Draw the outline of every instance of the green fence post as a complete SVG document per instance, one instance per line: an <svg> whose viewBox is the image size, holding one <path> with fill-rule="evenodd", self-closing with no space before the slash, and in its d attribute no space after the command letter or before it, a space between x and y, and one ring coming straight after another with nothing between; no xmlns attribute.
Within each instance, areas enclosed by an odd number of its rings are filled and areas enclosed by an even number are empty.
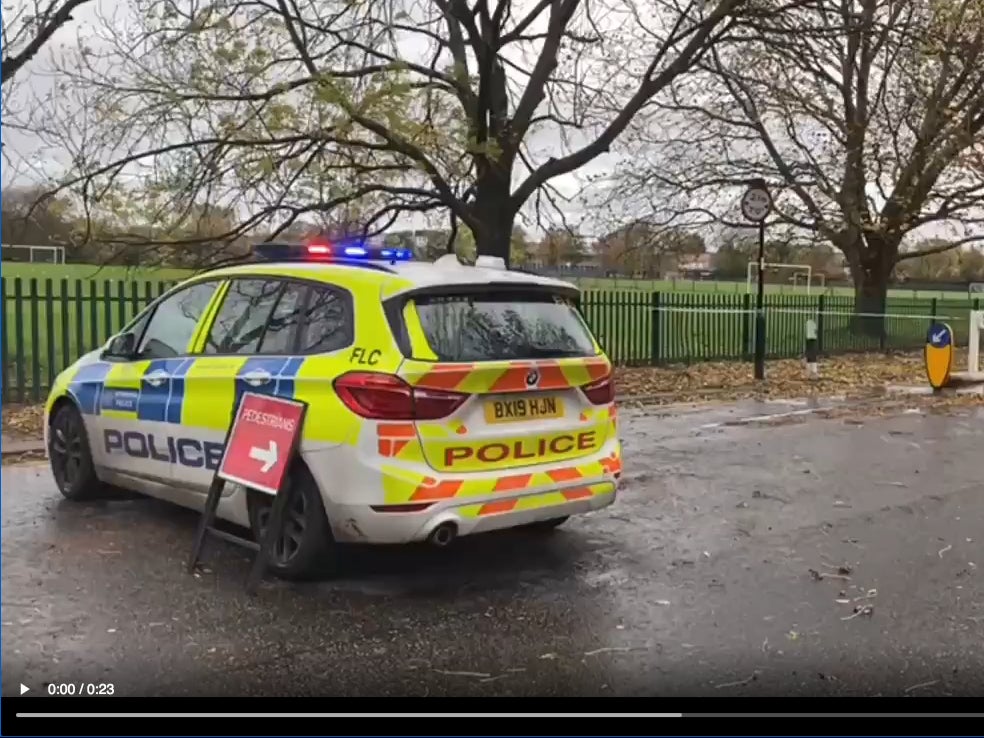
<svg viewBox="0 0 984 738"><path fill-rule="evenodd" d="M121 280L117 280L117 291L116 300L118 313L116 317L115 326L111 334L116 334L121 330L126 323L126 306L125 282Z"/></svg>
<svg viewBox="0 0 984 738"><path fill-rule="evenodd" d="M103 285L102 303L104 308L104 330L103 343L110 338L114 333L112 289L112 283L108 280L104 280Z"/></svg>
<svg viewBox="0 0 984 738"><path fill-rule="evenodd" d="M84 310L85 305L83 292L82 281L77 279L75 282L74 297L75 317L75 327L76 345L75 350L76 356L80 356L85 353Z"/></svg>
<svg viewBox="0 0 984 738"><path fill-rule="evenodd" d="M825 297L822 293L819 297L817 307L817 351L818 355L822 355L824 350L824 324L825 302Z"/></svg>
<svg viewBox="0 0 984 738"><path fill-rule="evenodd" d="M61 360L59 363L60 370L64 370L72 362L69 358L70 354L70 326L68 301L69 299L68 280L64 278L60 280L60 307L61 343Z"/></svg>
<svg viewBox="0 0 984 738"><path fill-rule="evenodd" d="M90 331L91 343L90 348L92 351L100 345L99 336L99 324L97 287L96 280L91 280L89 284Z"/></svg>
<svg viewBox="0 0 984 738"><path fill-rule="evenodd" d="M22 278L14 278L14 296L15 346L15 364L17 379L17 389L16 394L17 402L24 403L24 395L27 383L25 375L25 357L23 301Z"/></svg>
<svg viewBox="0 0 984 738"><path fill-rule="evenodd" d="M0 291L2 294L0 308L0 347L2 366L0 366L0 394L3 402L9 401L9 375L8 368L9 364L8 343L9 327L7 321L7 307L6 278L0 278Z"/></svg>
<svg viewBox="0 0 984 738"><path fill-rule="evenodd" d="M41 395L40 391L41 361L39 354L40 343L39 326L39 310L40 296L38 290L38 283L36 278L31 278L29 282L30 317L31 325L30 333L32 354L31 359L31 378L32 382L31 397L34 402L40 402Z"/></svg>
<svg viewBox="0 0 984 738"><path fill-rule="evenodd" d="M661 319L662 313L660 309L661 297L661 293L658 291L651 293L650 303L651 311L651 344L650 349L651 365L655 366L660 364L661 360Z"/></svg>
<svg viewBox="0 0 984 738"><path fill-rule="evenodd" d="M56 323L54 319L53 284L53 280L49 278L45 280L45 317L44 322L46 330L46 344L47 354L46 358L47 378L46 390L53 386L56 372L55 369L56 364L55 357L55 333Z"/></svg>
<svg viewBox="0 0 984 738"><path fill-rule="evenodd" d="M746 292L743 297L742 304L742 359L747 360L751 354L751 343L752 339L751 334L752 313L751 312L751 297L750 293Z"/></svg>

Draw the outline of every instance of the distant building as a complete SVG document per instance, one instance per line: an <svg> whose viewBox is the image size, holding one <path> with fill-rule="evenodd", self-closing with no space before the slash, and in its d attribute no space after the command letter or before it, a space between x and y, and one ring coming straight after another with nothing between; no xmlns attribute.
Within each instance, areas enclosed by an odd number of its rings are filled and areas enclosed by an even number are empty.
<svg viewBox="0 0 984 738"><path fill-rule="evenodd" d="M677 271L680 278L697 280L702 279L708 279L714 276L714 272L712 261L712 254L708 253L704 253L678 265Z"/></svg>

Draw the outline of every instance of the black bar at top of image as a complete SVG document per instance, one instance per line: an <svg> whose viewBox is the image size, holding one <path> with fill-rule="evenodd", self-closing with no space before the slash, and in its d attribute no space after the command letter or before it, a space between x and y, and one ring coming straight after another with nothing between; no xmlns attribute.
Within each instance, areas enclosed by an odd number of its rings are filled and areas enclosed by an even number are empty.
<svg viewBox="0 0 984 738"><path fill-rule="evenodd" d="M248 735L457 736L522 735L526 736L777 735L979 735L981 720L959 721L945 718L954 715L981 716L984 712L981 699L901 698L553 698L531 699L489 698L120 698L8 697L1 701L3 736L75 735L80 736ZM67 717L18 717L18 713L38 714L67 713ZM645 717L661 713L682 713L682 717ZM965 724L978 732L961 732Z"/></svg>

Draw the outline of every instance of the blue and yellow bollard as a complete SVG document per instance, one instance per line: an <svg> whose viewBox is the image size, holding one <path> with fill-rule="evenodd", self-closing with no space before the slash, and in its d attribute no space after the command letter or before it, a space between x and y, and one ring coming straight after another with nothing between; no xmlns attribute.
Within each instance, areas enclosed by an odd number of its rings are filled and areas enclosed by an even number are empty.
<svg viewBox="0 0 984 738"><path fill-rule="evenodd" d="M947 323L934 322L928 330L924 352L925 366L928 380L932 388L937 391L945 387L949 383L952 366L954 351L953 331Z"/></svg>

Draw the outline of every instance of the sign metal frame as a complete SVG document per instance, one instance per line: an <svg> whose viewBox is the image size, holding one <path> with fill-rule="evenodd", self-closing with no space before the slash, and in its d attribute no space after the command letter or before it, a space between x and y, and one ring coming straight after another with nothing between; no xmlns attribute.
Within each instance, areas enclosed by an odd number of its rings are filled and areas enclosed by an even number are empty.
<svg viewBox="0 0 984 738"><path fill-rule="evenodd" d="M223 457L213 476L195 535L192 553L187 564L187 573L193 573L202 556L206 539L210 535L254 551L256 554L246 584L246 592L251 595L255 593L277 539L282 533L287 510L293 491L290 481L290 469L298 454L301 435L308 407L307 402L257 393L245 392L234 409L224 443ZM244 405L244 400L249 394L299 406L300 413L289 447L285 450L284 471L280 479L279 488L275 490L269 522L260 542L239 536L215 527L216 511L228 477L224 477L220 474L225 462L226 456ZM247 480L231 479L236 483L252 488ZM269 493L268 489L260 489L265 493Z"/></svg>

